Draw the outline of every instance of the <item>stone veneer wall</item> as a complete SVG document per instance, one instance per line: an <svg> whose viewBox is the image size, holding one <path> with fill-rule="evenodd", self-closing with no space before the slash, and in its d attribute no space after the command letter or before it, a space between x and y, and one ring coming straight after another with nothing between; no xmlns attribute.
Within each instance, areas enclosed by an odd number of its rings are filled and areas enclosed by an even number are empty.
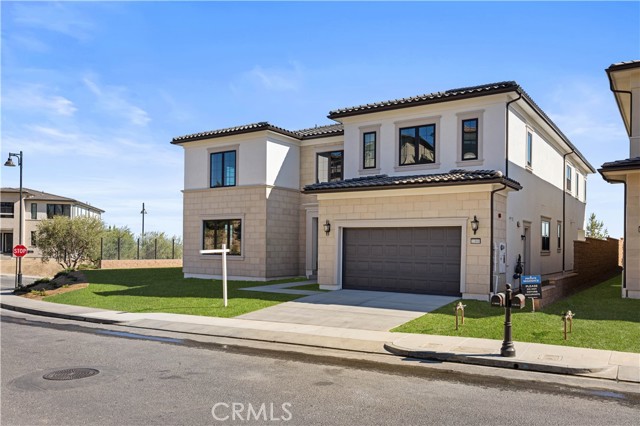
<svg viewBox="0 0 640 426"><path fill-rule="evenodd" d="M331 200L319 200L319 219L322 224L327 218L332 223L338 220L399 219L448 218L467 218L466 262L466 289L465 296L486 299L489 293L489 281L490 249L489 245L490 229L488 225L490 216L490 192L468 192L455 194L422 195L362 198ZM319 233L319 268L318 279L320 284L329 285L337 284L334 279L337 255L336 236L337 229L333 228L330 236ZM497 242L500 237L506 240L506 225L505 221L506 209L506 196L496 195L495 215L501 214L501 219L496 221L495 237ZM480 223L479 231L474 236L469 221L475 214ZM470 237L481 238L482 244L470 244Z"/></svg>
<svg viewBox="0 0 640 426"><path fill-rule="evenodd" d="M266 273L266 278L283 277L300 275L299 243L301 239L299 234L300 230L299 222L300 218L300 193L296 190L277 188L268 189L267 208Z"/></svg>
<svg viewBox="0 0 640 426"><path fill-rule="evenodd" d="M626 263L625 278L628 297L633 298L640 299L640 174L627 174L627 182L626 223L627 227L626 234L627 239L626 244Z"/></svg>
<svg viewBox="0 0 640 426"><path fill-rule="evenodd" d="M184 274L209 275L221 275L221 262L217 261L215 256L207 255L202 255L198 252L202 247L202 221L209 219L229 219L242 218L242 256L228 256L228 275L236 277L252 277L258 279L264 279L267 273L266 269L267 203L267 186L235 187L195 190L185 191L183 195L184 238L183 253L183 270Z"/></svg>

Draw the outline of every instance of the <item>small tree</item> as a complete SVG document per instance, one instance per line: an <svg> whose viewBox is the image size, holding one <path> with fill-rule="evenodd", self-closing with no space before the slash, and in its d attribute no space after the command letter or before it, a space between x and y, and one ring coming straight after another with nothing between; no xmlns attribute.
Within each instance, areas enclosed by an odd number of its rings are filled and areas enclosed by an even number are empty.
<svg viewBox="0 0 640 426"><path fill-rule="evenodd" d="M591 238L600 239L605 239L609 237L608 230L604 226L603 221L597 221L595 213L591 213L591 214L588 220L585 233L587 237Z"/></svg>
<svg viewBox="0 0 640 426"><path fill-rule="evenodd" d="M103 223L100 219L93 217L81 217L71 218L64 216L54 216L53 218L41 222L37 228L37 236L38 246L42 253L42 261L45 262L52 258L65 269L76 269L79 264L86 261L94 262L99 258L100 244L100 238L105 229Z"/></svg>
<svg viewBox="0 0 640 426"><path fill-rule="evenodd" d="M114 226L108 228L103 235L102 255L103 259L135 259L137 252L137 244L131 231L126 225L120 228Z"/></svg>
<svg viewBox="0 0 640 426"><path fill-rule="evenodd" d="M175 236L171 237L167 236L164 232L158 232L152 231L147 233L140 239L141 249L140 257L143 259L163 259L180 258L182 257L182 242L181 238ZM157 254L156 251L156 245L157 247Z"/></svg>

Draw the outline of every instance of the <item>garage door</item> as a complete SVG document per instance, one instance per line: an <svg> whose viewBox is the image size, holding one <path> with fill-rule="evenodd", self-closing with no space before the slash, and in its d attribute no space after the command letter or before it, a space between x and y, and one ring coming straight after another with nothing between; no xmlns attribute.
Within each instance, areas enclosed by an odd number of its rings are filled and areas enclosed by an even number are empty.
<svg viewBox="0 0 640 426"><path fill-rule="evenodd" d="M350 289L372 290L447 295L460 295L461 227L417 227L415 228L346 228L343 234L343 288Z"/></svg>

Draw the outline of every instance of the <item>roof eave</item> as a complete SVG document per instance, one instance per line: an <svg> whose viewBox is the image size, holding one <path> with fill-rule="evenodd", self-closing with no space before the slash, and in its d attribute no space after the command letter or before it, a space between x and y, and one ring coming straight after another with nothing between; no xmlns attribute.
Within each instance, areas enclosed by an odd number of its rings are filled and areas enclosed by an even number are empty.
<svg viewBox="0 0 640 426"><path fill-rule="evenodd" d="M264 131L271 131L286 136L299 140L303 140L301 136L292 132L270 125L264 125L266 126L244 129L237 129L222 133L205 135L200 135L189 137L174 138L171 142L171 144L178 145L189 142L219 138L241 134L246 134Z"/></svg>
<svg viewBox="0 0 640 426"><path fill-rule="evenodd" d="M401 189L431 187L456 186L469 185L492 184L503 184L512 189L518 191L522 189L522 186L512 181L502 178L497 178L495 179L450 182L417 183L413 184L384 185L378 185L348 188L334 188L303 190L300 192L307 194L331 193L340 192L351 192L379 190Z"/></svg>

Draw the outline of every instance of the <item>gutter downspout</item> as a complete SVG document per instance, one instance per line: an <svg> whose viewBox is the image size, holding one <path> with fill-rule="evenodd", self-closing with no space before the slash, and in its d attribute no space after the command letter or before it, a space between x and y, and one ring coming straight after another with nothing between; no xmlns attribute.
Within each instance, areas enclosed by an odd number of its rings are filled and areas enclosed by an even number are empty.
<svg viewBox="0 0 640 426"><path fill-rule="evenodd" d="M629 120L629 129L628 133L630 137L632 136L633 122L633 94L631 91L619 90L615 89L613 83L610 72L607 69L607 75L609 80L610 86L610 90L614 93L627 94L630 96L629 113L630 111ZM618 104L620 109L622 114L622 105ZM624 115L623 120L624 122Z"/></svg>
<svg viewBox="0 0 640 426"><path fill-rule="evenodd" d="M491 191L490 200L490 217L491 215L490 224L490 287L489 292L492 293L494 289L493 288L494 262L494 214L494 194L505 189L506 189L507 185L503 183L503 187Z"/></svg>
<svg viewBox="0 0 640 426"><path fill-rule="evenodd" d="M505 110L506 117L505 122L505 177L509 177L509 108L510 104L519 100L522 98L522 94L518 91L518 97L506 103Z"/></svg>
<svg viewBox="0 0 640 426"><path fill-rule="evenodd" d="M572 150L571 151L563 155L563 170L561 175L563 178L561 184L562 192L563 196L562 205L562 215L563 219L562 228L563 233L562 240L562 272L565 273L566 247L566 189L565 185L566 175L566 157L574 153L576 151Z"/></svg>

